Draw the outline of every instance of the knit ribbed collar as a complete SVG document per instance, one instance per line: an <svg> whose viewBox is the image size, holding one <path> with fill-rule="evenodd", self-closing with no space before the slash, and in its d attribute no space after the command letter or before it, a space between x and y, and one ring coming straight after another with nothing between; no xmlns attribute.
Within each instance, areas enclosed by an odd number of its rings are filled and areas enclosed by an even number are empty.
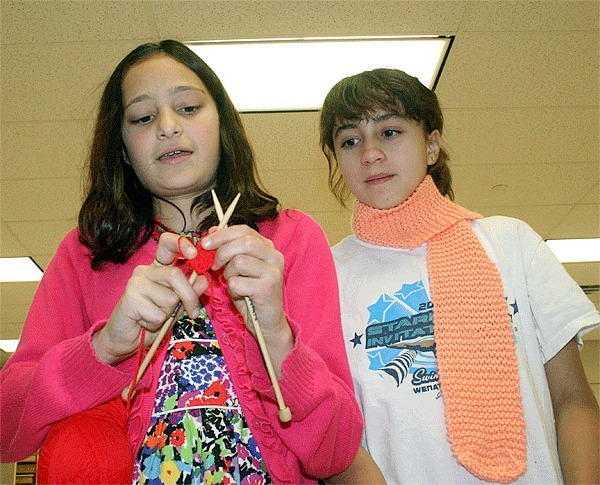
<svg viewBox="0 0 600 485"><path fill-rule="evenodd" d="M354 232L358 238L372 244L390 247L412 249L418 247L438 234L462 220L471 220L481 218L482 216L461 207L442 196L430 175L427 175L414 192L398 206L387 209L377 209L355 200L352 222Z"/></svg>

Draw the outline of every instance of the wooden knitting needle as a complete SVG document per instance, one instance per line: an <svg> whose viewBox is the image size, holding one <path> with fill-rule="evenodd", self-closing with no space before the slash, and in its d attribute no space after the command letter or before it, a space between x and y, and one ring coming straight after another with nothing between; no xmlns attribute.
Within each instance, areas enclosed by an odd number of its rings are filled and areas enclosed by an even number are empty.
<svg viewBox="0 0 600 485"><path fill-rule="evenodd" d="M122 399L126 400L132 385L135 387L143 375L162 340L173 323L180 315L182 306L182 302L180 300L176 307L168 319L164 322L155 339L148 351L144 360L139 367L138 372L133 383L125 388L122 393ZM224 215L221 213L220 221L217 230L221 229L225 227L233 212L241 194L239 192ZM193 271L188 280L191 286L194 284L198 276L197 271Z"/></svg>
<svg viewBox="0 0 600 485"><path fill-rule="evenodd" d="M270 355L264 339L260 325L256 316L254 306L249 297L244 297L245 302L253 324L258 342L275 394L278 406L278 414L280 422L289 422L292 417L291 410L286 405L275 373Z"/></svg>
<svg viewBox="0 0 600 485"><path fill-rule="evenodd" d="M243 297L254 328L259 346L267 369L268 374L272 384L278 405L278 414L280 422L289 422L292 417L291 410L286 406L278 381L276 374L274 370L271 357L269 352L259 323L256 314L254 306L249 297ZM215 210L220 221L224 217L222 208L214 190L211 191L213 199ZM229 206L227 213L230 212L231 206Z"/></svg>

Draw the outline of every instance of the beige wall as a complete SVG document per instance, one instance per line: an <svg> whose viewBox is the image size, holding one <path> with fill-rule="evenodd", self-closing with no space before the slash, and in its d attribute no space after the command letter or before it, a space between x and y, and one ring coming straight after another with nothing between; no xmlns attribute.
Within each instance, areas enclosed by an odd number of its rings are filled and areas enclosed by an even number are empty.
<svg viewBox="0 0 600 485"><path fill-rule="evenodd" d="M3 485L12 485L15 481L15 469L16 465L13 463L8 463L6 464L0 464L0 483Z"/></svg>

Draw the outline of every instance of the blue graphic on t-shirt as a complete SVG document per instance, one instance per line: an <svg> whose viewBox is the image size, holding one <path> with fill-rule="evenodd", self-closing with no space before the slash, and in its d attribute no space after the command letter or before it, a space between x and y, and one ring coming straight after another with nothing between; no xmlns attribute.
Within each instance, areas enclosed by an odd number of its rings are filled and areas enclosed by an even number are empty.
<svg viewBox="0 0 600 485"><path fill-rule="evenodd" d="M401 289L392 294L382 294L375 303L368 306L369 315L364 334L355 333L350 342L356 347L366 350L369 361L369 369L387 376L391 376L398 387L403 384L412 386L412 390L416 395L436 391L439 397L440 386L436 358L436 347L434 337L433 305L421 280L408 284L403 284ZM515 336L519 326L512 320L519 310L515 300L507 305Z"/></svg>
<svg viewBox="0 0 600 485"><path fill-rule="evenodd" d="M437 368L435 360L435 342L433 336L433 308L422 281L409 284L404 284L401 289L392 295L382 294L375 303L369 306L369 320L364 337L364 343L370 362L370 370L382 371L393 377L398 387L411 374L420 383L437 381Z"/></svg>

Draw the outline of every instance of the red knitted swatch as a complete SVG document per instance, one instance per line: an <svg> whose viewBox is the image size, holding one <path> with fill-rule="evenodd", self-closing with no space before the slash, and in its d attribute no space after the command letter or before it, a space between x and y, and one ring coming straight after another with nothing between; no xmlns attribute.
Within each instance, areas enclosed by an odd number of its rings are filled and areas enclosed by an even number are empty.
<svg viewBox="0 0 600 485"><path fill-rule="evenodd" d="M375 209L357 201L354 206L353 229L358 238L373 244L413 249L427 241L429 274L434 313L434 331L440 380L445 408L447 434L454 454L462 465L480 479L506 483L514 480L526 471L526 439L514 338L499 271L488 255L467 221L482 217L455 204L439 193L431 177L427 176L414 193L399 206L384 210Z"/></svg>
<svg viewBox="0 0 600 485"><path fill-rule="evenodd" d="M194 259L190 260L186 259L180 251L178 253L173 264L176 266L181 268L188 279L194 270L198 275L206 273L212 266L215 258L216 250L206 250L201 247L201 243L202 239L200 239L196 246L198 253Z"/></svg>

